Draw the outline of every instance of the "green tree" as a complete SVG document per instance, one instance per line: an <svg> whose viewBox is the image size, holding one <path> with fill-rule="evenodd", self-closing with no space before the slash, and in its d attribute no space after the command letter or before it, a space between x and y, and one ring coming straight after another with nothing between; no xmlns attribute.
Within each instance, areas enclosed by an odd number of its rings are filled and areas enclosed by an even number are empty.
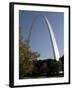
<svg viewBox="0 0 72 90"><path fill-rule="evenodd" d="M26 75L29 75L32 74L32 70L34 66L34 61L37 60L37 58L40 56L37 52L32 52L31 48L30 48L30 46L27 40L25 40L24 42L22 41L21 35L19 35L19 77L20 79L23 79L25 75L26 76ZM21 34L21 33L20 33Z"/></svg>
<svg viewBox="0 0 72 90"><path fill-rule="evenodd" d="M58 75L59 73L62 69L62 65L60 61L53 60L49 60L48 67L49 65L49 74L52 75Z"/></svg>

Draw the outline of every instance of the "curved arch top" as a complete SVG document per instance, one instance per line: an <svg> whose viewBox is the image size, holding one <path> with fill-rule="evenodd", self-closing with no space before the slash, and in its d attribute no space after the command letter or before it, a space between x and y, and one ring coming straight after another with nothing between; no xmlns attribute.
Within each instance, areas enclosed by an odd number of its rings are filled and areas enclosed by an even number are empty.
<svg viewBox="0 0 72 90"><path fill-rule="evenodd" d="M32 30L34 23L38 17L42 17L44 20L47 26L50 37L52 47L54 56L54 58L58 61L60 57L58 48L56 40L54 34L53 30L49 21L47 17L42 15L37 15L33 20L31 26L29 30L28 38L28 42L30 42L30 39Z"/></svg>

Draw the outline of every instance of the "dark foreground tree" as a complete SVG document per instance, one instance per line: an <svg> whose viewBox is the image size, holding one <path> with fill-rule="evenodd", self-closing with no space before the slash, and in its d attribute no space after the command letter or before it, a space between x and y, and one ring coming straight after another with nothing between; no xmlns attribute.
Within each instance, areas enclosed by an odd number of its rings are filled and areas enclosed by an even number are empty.
<svg viewBox="0 0 72 90"><path fill-rule="evenodd" d="M62 65L60 61L53 60L49 60L48 62L48 66L49 70L48 75L51 76L55 75L56 77L58 75L61 70L62 72Z"/></svg>

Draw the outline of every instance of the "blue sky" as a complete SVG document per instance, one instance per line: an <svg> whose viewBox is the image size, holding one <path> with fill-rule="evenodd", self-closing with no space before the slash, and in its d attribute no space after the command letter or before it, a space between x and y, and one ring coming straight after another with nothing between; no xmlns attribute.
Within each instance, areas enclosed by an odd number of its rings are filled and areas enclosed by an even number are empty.
<svg viewBox="0 0 72 90"><path fill-rule="evenodd" d="M62 12L48 12L40 11L42 12L38 11L28 11L20 10L19 13L19 25L21 29L22 35L23 40L27 39L29 30L33 19L35 17L38 15L45 15L48 19L49 20L51 25L53 29L53 30L57 43L60 55L61 57L64 53L64 13ZM31 34L30 43L30 44L32 51L36 51L40 54L40 58L38 59L41 59L54 58L54 57L51 44L49 33L47 29L47 26L43 18L42 17L38 17L34 23Z"/></svg>

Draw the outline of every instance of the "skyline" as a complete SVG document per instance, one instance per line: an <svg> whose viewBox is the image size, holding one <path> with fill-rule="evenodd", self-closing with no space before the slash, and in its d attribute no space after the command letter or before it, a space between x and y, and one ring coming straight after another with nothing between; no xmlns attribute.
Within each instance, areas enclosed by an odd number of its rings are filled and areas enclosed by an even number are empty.
<svg viewBox="0 0 72 90"><path fill-rule="evenodd" d="M45 15L48 19L49 20L51 25L53 29L54 34L55 36L59 51L60 55L60 58L64 53L64 13L62 12L48 12L40 11L42 12L38 11L24 11L20 10L19 13L19 26L21 27L22 37L23 41L27 39L30 26L31 26L32 21L35 16L41 14L41 15ZM51 45L50 36L48 30L46 30L47 28L45 21L40 17L34 22L33 28L31 29L33 29L31 34L30 43L30 44L32 51L36 51L40 54L40 58L38 59L46 59L55 57L53 55L52 47Z"/></svg>

